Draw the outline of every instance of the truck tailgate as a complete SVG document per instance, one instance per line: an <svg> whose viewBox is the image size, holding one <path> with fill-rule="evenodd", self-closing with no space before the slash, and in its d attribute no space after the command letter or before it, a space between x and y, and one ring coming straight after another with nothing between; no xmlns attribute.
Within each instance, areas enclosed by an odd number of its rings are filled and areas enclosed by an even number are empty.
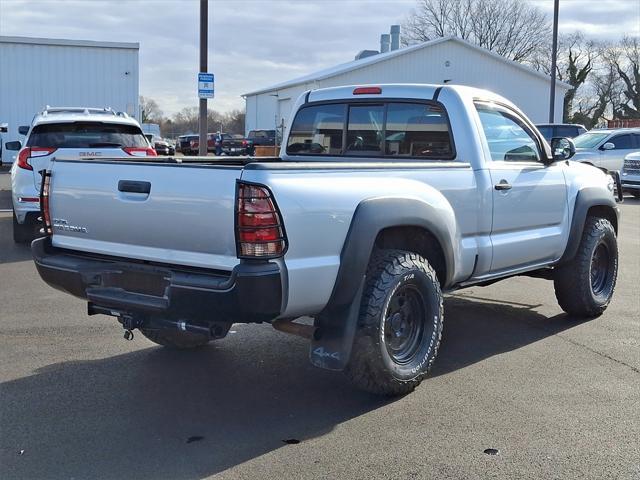
<svg viewBox="0 0 640 480"><path fill-rule="evenodd" d="M157 262L225 270L230 270L237 264L234 228L235 183L242 173L243 165L192 165L143 162L55 160L51 166L50 210L53 227L52 245L56 247Z"/></svg>

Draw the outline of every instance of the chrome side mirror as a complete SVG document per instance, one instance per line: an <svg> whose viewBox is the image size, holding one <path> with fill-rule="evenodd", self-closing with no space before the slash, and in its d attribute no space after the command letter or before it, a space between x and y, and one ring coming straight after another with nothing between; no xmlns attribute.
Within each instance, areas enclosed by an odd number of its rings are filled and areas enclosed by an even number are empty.
<svg viewBox="0 0 640 480"><path fill-rule="evenodd" d="M574 143L571 139L564 137L553 137L550 143L552 155L552 159L555 161L559 161L566 160L570 159L576 152Z"/></svg>
<svg viewBox="0 0 640 480"><path fill-rule="evenodd" d="M607 142L602 146L602 150L610 150L615 149L615 144L611 142Z"/></svg>

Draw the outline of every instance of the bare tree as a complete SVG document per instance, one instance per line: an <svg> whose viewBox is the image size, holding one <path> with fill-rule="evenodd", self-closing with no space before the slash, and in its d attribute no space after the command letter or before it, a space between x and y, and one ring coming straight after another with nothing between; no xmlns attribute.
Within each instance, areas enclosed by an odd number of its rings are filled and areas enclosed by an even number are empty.
<svg viewBox="0 0 640 480"><path fill-rule="evenodd" d="M604 121L606 116L615 110L615 105L619 103L619 99L621 92L618 82L619 78L615 69L611 64L599 69L600 71L592 73L589 84L589 91L584 93L578 101L576 108L569 119L573 123L583 124L588 129L595 127Z"/></svg>
<svg viewBox="0 0 640 480"><path fill-rule="evenodd" d="M609 63L611 68L618 74L622 89L622 94L617 105L614 105L614 117L619 118L640 118L640 40L636 37L624 37L617 45L606 50L605 57Z"/></svg>
<svg viewBox="0 0 640 480"><path fill-rule="evenodd" d="M139 105L142 123L149 123L147 122L159 123L162 119L163 114L161 110L160 110L156 101L148 97L140 96L139 99Z"/></svg>
<svg viewBox="0 0 640 480"><path fill-rule="evenodd" d="M558 54L556 66L557 79L565 82L573 86L565 93L563 108L563 121L570 121L576 98L584 87L595 65L600 59L597 45L591 40L587 40L581 32L575 32L569 35L561 35L558 40ZM532 66L548 75L551 73L551 49L549 44L549 49L538 52L537 57L533 59Z"/></svg>
<svg viewBox="0 0 640 480"><path fill-rule="evenodd" d="M549 21L541 10L521 0L419 0L417 8L413 10L404 25L405 35L405 42L421 42L440 37L452 35L469 41L512 60L522 62L531 61L537 52L548 44Z"/></svg>
<svg viewBox="0 0 640 480"><path fill-rule="evenodd" d="M161 129L164 135L175 137L182 134L198 133L199 112L197 107L185 107L170 119L164 119L161 123ZM209 109L207 113L207 123L210 134L219 130L226 133L237 134L243 134L245 125L245 114L244 110L233 110L224 114L213 110Z"/></svg>
<svg viewBox="0 0 640 480"><path fill-rule="evenodd" d="M244 135L245 129L245 110L233 110L224 114L224 118L225 128L226 132L234 134L240 134Z"/></svg>

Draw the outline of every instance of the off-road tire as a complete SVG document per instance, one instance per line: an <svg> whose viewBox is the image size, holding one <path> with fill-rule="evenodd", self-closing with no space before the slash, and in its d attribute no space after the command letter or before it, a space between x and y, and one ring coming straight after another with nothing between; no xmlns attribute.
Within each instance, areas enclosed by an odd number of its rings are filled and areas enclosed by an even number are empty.
<svg viewBox="0 0 640 480"><path fill-rule="evenodd" d="M574 317L593 318L602 314L610 302L615 288L618 266L618 250L615 230L607 219L589 216L586 221L578 250L575 257L568 263L556 268L554 272L554 284L556 297L560 306L565 312ZM603 248L606 253L606 266L599 268L602 261L594 263L594 254L598 251L598 256L602 255ZM596 277L596 286L592 275L594 269L602 270L604 276L600 278Z"/></svg>
<svg viewBox="0 0 640 480"><path fill-rule="evenodd" d="M13 213L13 238L15 243L22 244L29 243L34 240L35 236L35 227L27 221L23 224L18 223L17 218L14 211Z"/></svg>
<svg viewBox="0 0 640 480"><path fill-rule="evenodd" d="M163 329L140 329L141 332L146 338L155 343L162 346L174 349L194 349L205 345L210 342L210 338L204 335L190 332L186 332Z"/></svg>
<svg viewBox="0 0 640 480"><path fill-rule="evenodd" d="M350 360L344 372L358 388L372 393L389 396L408 394L424 379L437 355L443 327L443 297L435 271L423 257L415 253L401 250L379 250L373 254L368 267L356 334ZM406 361L399 362L389 350L398 338L388 333L393 318L400 318L404 326L404 318L421 319L407 322L412 325L422 325L418 339L412 342L418 345L409 350ZM418 314L405 316L404 305L423 307L410 310ZM388 316L392 311L392 305L403 305L393 316ZM406 296L401 303L399 296L402 292L411 292L412 297Z"/></svg>

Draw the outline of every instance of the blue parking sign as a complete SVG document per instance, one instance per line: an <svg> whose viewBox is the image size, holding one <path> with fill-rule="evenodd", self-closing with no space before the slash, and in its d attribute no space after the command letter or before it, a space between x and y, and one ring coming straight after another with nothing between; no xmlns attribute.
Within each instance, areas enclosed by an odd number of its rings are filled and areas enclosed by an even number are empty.
<svg viewBox="0 0 640 480"><path fill-rule="evenodd" d="M200 72L198 75L198 98L214 98L214 73L204 73Z"/></svg>

